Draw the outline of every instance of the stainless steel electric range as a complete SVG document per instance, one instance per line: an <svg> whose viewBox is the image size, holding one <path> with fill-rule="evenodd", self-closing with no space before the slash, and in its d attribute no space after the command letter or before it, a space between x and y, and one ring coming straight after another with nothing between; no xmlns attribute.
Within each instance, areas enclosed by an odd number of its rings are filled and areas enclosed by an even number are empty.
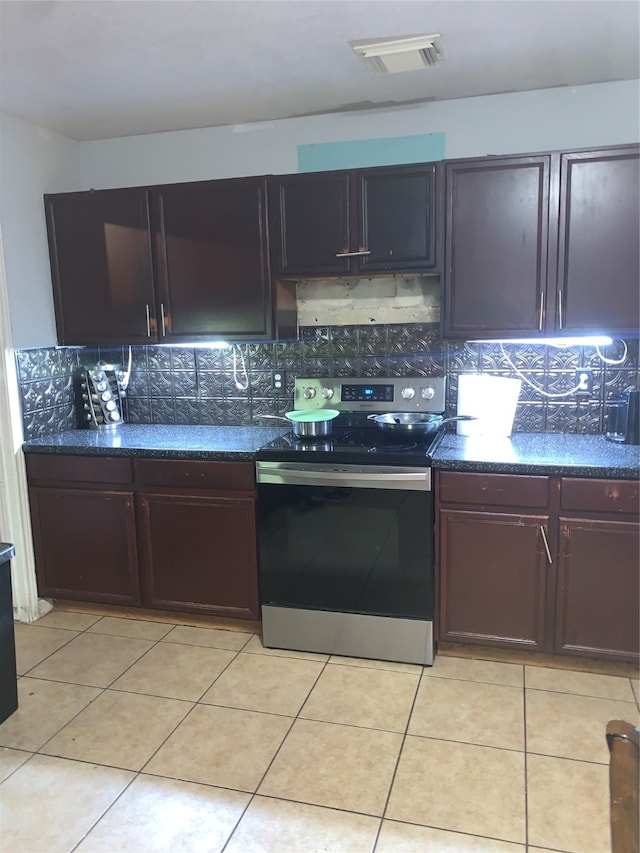
<svg viewBox="0 0 640 853"><path fill-rule="evenodd" d="M431 456L443 432L432 423L423 430L404 429L399 416L383 427L368 415L414 413L441 415L444 409L445 379L439 378L296 379L294 409L338 409L330 435L305 440L288 433L258 451L256 466L259 525L259 574L264 644L269 647L423 664L433 663L434 569L434 513L431 480Z"/></svg>

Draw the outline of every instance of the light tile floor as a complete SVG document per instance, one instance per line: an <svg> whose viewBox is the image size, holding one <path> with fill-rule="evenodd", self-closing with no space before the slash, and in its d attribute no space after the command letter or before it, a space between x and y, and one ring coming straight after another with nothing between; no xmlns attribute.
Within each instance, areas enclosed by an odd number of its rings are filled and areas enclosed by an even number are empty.
<svg viewBox="0 0 640 853"><path fill-rule="evenodd" d="M259 853L520 853L549 850L565 853L609 853L608 755L604 734L607 721L618 717L638 724L638 679L440 655L432 668L264 649L257 634L172 623L56 610L33 625L16 624L19 710L0 726L0 848L13 853L157 853Z"/></svg>

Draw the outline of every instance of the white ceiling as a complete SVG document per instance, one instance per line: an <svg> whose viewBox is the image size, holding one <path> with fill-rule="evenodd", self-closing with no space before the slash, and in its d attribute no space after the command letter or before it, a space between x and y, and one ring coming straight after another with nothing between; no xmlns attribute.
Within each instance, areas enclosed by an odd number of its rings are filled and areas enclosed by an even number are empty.
<svg viewBox="0 0 640 853"><path fill-rule="evenodd" d="M639 78L640 4L634 0L305 0L0 0L0 109L78 140L86 140L208 126L242 124L295 116L355 110L507 92ZM449 61L429 70L383 75L368 70L348 45L349 40L441 33Z"/></svg>

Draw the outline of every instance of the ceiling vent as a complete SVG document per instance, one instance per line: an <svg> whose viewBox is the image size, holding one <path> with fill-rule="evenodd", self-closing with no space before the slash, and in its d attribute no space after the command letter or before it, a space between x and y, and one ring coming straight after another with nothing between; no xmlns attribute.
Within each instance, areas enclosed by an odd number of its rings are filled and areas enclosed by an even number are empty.
<svg viewBox="0 0 640 853"><path fill-rule="evenodd" d="M362 57L369 68L377 72L392 73L420 70L434 66L446 60L446 54L439 34L429 35L379 39L371 41L354 41L348 42L356 54Z"/></svg>

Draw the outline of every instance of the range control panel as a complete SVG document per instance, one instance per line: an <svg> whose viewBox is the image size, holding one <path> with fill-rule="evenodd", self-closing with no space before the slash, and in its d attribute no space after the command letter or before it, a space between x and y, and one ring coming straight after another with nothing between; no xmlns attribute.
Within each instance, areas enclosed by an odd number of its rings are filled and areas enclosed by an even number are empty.
<svg viewBox="0 0 640 853"><path fill-rule="evenodd" d="M366 384L343 384L342 389L341 398L343 402L393 402L393 398L394 386L389 384L368 383Z"/></svg>
<svg viewBox="0 0 640 853"><path fill-rule="evenodd" d="M443 413L445 406L445 377L404 377L402 378L380 378L364 379L342 378L297 378L295 382L294 409L336 409L342 412L412 412Z"/></svg>

